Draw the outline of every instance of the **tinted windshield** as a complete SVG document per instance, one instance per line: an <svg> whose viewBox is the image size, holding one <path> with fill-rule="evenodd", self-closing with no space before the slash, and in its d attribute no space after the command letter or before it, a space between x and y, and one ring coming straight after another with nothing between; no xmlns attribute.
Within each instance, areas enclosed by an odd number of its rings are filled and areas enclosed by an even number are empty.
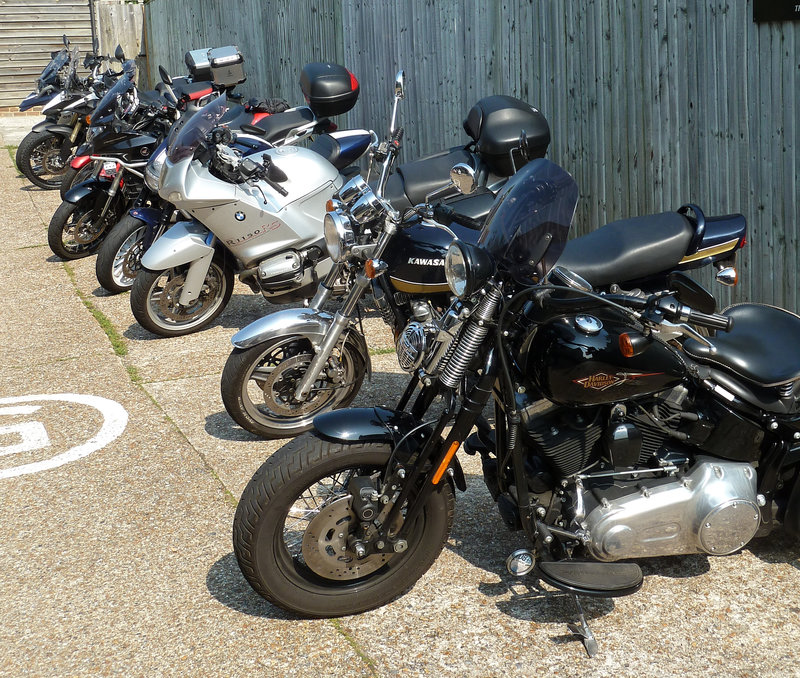
<svg viewBox="0 0 800 678"><path fill-rule="evenodd" d="M507 270L518 283L529 284L541 281L563 252L578 199L578 188L573 178L560 167L545 159L537 159L530 162L511 178L498 196L480 235L479 243L490 252L499 268Z"/></svg>
<svg viewBox="0 0 800 678"><path fill-rule="evenodd" d="M48 65L43 70L39 78L39 82L42 86L50 84L54 85L58 83L58 72L66 65L70 58L70 51L65 47L60 50L52 59Z"/></svg>
<svg viewBox="0 0 800 678"><path fill-rule="evenodd" d="M227 110L227 100L224 94L209 103L193 115L189 121L181 127L174 139L170 142L167 153L168 159L174 163L192 157L197 148L204 142L206 136L217 124Z"/></svg>
<svg viewBox="0 0 800 678"><path fill-rule="evenodd" d="M101 125L110 122L115 112L120 105L125 94L134 89L134 82L136 74L136 66L134 61L130 60L123 63L123 73L114 85L106 93L97 105L91 119L91 125Z"/></svg>

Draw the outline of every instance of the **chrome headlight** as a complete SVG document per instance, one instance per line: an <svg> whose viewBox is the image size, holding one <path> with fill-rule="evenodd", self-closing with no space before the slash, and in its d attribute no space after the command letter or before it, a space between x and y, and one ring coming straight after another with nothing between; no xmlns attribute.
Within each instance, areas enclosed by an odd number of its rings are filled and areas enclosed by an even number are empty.
<svg viewBox="0 0 800 678"><path fill-rule="evenodd" d="M329 255L333 261L340 262L350 251L355 242L355 236L350 221L342 212L332 211L325 214L323 225L324 229L324 236Z"/></svg>
<svg viewBox="0 0 800 678"><path fill-rule="evenodd" d="M348 206L354 202L366 192L370 190L368 184L360 175L356 175L356 176L344 184L338 193L340 199L344 204Z"/></svg>
<svg viewBox="0 0 800 678"><path fill-rule="evenodd" d="M150 159L145 169L144 178L146 184L153 192L158 192L160 176L163 168L167 153L166 148L164 148Z"/></svg>
<svg viewBox="0 0 800 678"><path fill-rule="evenodd" d="M494 261L487 251L479 246L463 242L455 239L448 248L445 258L445 274L447 282L452 292L458 297L463 299L470 296L486 283L489 278L494 274L495 268Z"/></svg>

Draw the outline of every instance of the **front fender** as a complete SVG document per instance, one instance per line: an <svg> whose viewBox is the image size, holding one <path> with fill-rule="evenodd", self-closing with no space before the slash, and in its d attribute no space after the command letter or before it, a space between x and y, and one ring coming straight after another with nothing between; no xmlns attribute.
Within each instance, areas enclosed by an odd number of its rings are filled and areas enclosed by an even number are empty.
<svg viewBox="0 0 800 678"><path fill-rule="evenodd" d="M423 425L408 412L380 407L355 408L336 410L318 415L313 421L314 429L321 438L336 442L385 442L393 447L405 439L404 448L414 450L422 446L430 434L431 425ZM452 466L454 473L453 479L457 487L464 492L466 488L465 477L457 457L453 457ZM408 448L405 445L411 443Z"/></svg>
<svg viewBox="0 0 800 678"><path fill-rule="evenodd" d="M137 219L150 226L158 225L164 210L148 207L139 207L129 210L129 216Z"/></svg>
<svg viewBox="0 0 800 678"><path fill-rule="evenodd" d="M35 125L32 129L33 132L41 133L42 132L49 132L59 136L70 137L73 131L72 127L61 125L45 120Z"/></svg>
<svg viewBox="0 0 800 678"><path fill-rule="evenodd" d="M98 177L84 181L70 188L65 195L64 200L74 204L88 196L96 193L100 191L107 193L112 183L110 180Z"/></svg>
<svg viewBox="0 0 800 678"><path fill-rule="evenodd" d="M317 311L307 308L291 308L271 313L251 323L233 335L231 342L236 348L245 349L281 336L299 335L309 338L316 347L326 334L333 320L333 316L323 311Z"/></svg>
<svg viewBox="0 0 800 678"><path fill-rule="evenodd" d="M195 221L183 221L175 224L153 243L141 259L142 266L153 271L163 270L190 263L205 256L214 251L214 247L206 242L211 234L203 225Z"/></svg>

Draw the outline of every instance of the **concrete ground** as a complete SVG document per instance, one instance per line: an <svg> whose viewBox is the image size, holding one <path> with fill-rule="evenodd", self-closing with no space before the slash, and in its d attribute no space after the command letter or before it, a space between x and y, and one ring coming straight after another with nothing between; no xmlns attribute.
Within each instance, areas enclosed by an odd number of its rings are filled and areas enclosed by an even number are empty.
<svg viewBox="0 0 800 678"><path fill-rule="evenodd" d="M219 378L234 331L270 310L266 303L239 284L225 314L207 331L183 338L155 339L133 321L127 295L110 296L96 284L93 257L65 264L52 255L46 243L46 228L58 202L57 192L35 189L14 170L11 149L0 154L0 526L0 676L167 675L529 676L539 674L565 676L797 675L800 656L800 565L797 546L779 533L728 557L689 556L642 561L646 578L641 592L623 599L583 601L601 651L591 660L565 628L574 615L569 598L534 580L516 580L505 572L505 556L526 544L522 535L506 531L481 479L479 463L463 454L469 489L457 497L456 519L450 539L436 563L408 594L377 610L335 620L302 620L269 605L252 591L239 572L230 544L234 505L255 468L285 441L262 441L233 425L219 397ZM356 404L390 404L406 383L393 355L376 352L374 382L365 384ZM377 319L368 334L373 350L391 345ZM3 144L18 143L17 131L0 118Z"/></svg>

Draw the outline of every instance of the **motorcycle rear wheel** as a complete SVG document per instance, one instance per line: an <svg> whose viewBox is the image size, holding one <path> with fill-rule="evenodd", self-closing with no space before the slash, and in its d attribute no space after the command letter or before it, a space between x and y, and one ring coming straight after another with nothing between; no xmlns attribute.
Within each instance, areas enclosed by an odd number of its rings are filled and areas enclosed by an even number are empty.
<svg viewBox="0 0 800 678"><path fill-rule="evenodd" d="M358 393L366 371L364 359L352 341L346 340L340 351L334 352L321 376L314 384L309 398L302 402L295 402L293 396L298 382L305 374L315 353L308 338L295 335L276 339L245 349L234 349L226 362L221 379L221 396L227 412L243 428L257 435L269 438L292 437L310 429L314 417L323 412L346 407Z"/></svg>
<svg viewBox="0 0 800 678"><path fill-rule="evenodd" d="M60 157L61 149L64 138L50 132L29 132L20 143L15 156L15 161L20 172L37 187L45 189L56 189L61 185L62 177L68 166L67 162Z"/></svg>
<svg viewBox="0 0 800 678"><path fill-rule="evenodd" d="M160 271L141 268L132 284L130 302L133 315L141 326L153 333L165 337L180 336L196 332L211 324L224 309L232 294L234 282L233 270L220 258L215 258L209 267L200 296L191 306L185 307L181 306L178 301L185 281L186 266Z"/></svg>
<svg viewBox="0 0 800 678"><path fill-rule="evenodd" d="M88 256L96 252L109 228L115 224L119 217L118 212L114 205L110 206L105 215L101 218L95 212L95 196L90 194L76 203L64 202L55 211L48 228L48 244L55 255L66 260L74 260Z"/></svg>
<svg viewBox="0 0 800 678"><path fill-rule="evenodd" d="M392 448L386 443L330 442L309 433L294 439L275 453L256 472L246 487L236 510L233 525L233 546L242 573L257 593L281 608L308 617L330 617L360 613L383 605L409 590L435 561L448 538L454 515L454 497L451 485L445 481L431 494L407 535L408 548L400 553L368 555L360 561L347 543L347 534L357 523L346 487L351 474L368 475L380 474L390 458Z"/></svg>
<svg viewBox="0 0 800 678"><path fill-rule="evenodd" d="M143 253L143 243L147 225L129 214L126 214L112 229L99 248L96 260L96 275L98 283L106 290L114 295L130 290L138 273L141 269L141 257Z"/></svg>

